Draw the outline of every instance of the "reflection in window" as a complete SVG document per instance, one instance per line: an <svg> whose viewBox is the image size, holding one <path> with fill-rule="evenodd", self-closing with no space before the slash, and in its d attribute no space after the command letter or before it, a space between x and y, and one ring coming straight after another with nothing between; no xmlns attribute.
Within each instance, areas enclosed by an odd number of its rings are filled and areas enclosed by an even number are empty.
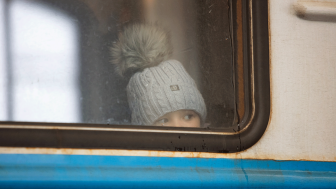
<svg viewBox="0 0 336 189"><path fill-rule="evenodd" d="M5 19L1 19L1 25L6 25L8 28L5 35L9 41L6 47L1 46L0 48L7 48L8 55L7 60L0 62L0 68L1 76L0 81L1 89L8 88L0 91L1 104L6 95L7 107L0 109L0 116L6 116L3 120L18 121L35 121L58 122L78 122L80 118L79 110L78 70L78 62L77 27L76 22L62 12L57 9L52 9L48 6L28 1L15 0L13 1L6 1L7 14L5 15L7 22L3 23ZM7 71L7 78L3 77ZM0 33L2 39L4 34ZM5 83L11 82L9 86ZM4 56L1 54L0 59Z"/></svg>
<svg viewBox="0 0 336 189"><path fill-rule="evenodd" d="M6 119L7 115L6 114L6 109L7 105L6 100L6 93L3 91L6 91L6 81L5 79L7 74L6 73L6 66L5 61L6 63L5 55L6 57L5 50L5 24L4 9L5 11L4 2L6 1L0 1L0 120L2 120Z"/></svg>

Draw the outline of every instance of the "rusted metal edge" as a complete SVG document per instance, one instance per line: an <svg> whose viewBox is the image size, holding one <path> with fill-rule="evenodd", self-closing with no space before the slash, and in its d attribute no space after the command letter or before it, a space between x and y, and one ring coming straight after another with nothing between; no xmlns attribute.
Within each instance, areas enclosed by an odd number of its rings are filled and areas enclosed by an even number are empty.
<svg viewBox="0 0 336 189"><path fill-rule="evenodd" d="M102 131L111 132L115 131L124 132L132 132L161 133L171 133L192 134L196 134L209 135L207 134L216 135L233 135L237 133L223 132L218 132L202 130L203 131L195 131L175 130L164 130L146 129L142 129L122 128L114 128L94 127L81 127L61 126L47 126L49 125L41 126L37 126L17 125L0 125L0 129L31 129L52 130L71 130L92 131Z"/></svg>
<svg viewBox="0 0 336 189"><path fill-rule="evenodd" d="M0 154L48 154L53 155L57 154L62 155L82 155L105 156L127 156L150 157L173 157L196 158L217 158L246 159L262 160L283 161L315 161L332 162L336 162L336 157L332 158L324 157L310 157L309 159L305 158L285 155L283 156L279 156L275 159L272 155L260 155L259 153L257 157L254 153L237 152L235 153L219 153L197 152L184 152L166 151L144 150L130 150L108 149L86 149L64 148L38 148L16 147L0 147Z"/></svg>

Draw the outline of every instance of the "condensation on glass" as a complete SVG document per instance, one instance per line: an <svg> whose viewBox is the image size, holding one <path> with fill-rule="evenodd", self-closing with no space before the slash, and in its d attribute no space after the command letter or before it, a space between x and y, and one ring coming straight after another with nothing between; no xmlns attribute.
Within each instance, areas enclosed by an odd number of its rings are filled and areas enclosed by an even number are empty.
<svg viewBox="0 0 336 189"><path fill-rule="evenodd" d="M131 124L131 112L128 105L126 91L127 81L116 74L111 63L110 48L117 39L119 33L125 25L148 22L160 24L170 31L174 50L172 58L180 61L195 81L205 101L208 113L206 124L210 127L231 127L236 119L236 104L235 99L232 37L230 15L230 2L223 0L209 0L205 1L197 0L88 0L2 0L0 4L1 11L0 22L0 121L6 121L109 124L126 125Z"/></svg>

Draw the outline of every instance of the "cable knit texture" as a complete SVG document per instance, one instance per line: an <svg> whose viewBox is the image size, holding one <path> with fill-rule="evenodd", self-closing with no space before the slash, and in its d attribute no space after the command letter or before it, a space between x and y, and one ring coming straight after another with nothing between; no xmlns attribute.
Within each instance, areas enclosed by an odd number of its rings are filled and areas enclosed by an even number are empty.
<svg viewBox="0 0 336 189"><path fill-rule="evenodd" d="M130 108L132 111L132 123L138 125L152 125L157 119L166 114L172 112L185 109L188 110L192 110L198 113L202 121L205 121L206 115L206 107L202 96L198 90L194 81L186 71L181 63L176 60L169 60L161 63L157 66L147 68L140 72L135 73L131 78L128 84L127 89L128 100Z"/></svg>

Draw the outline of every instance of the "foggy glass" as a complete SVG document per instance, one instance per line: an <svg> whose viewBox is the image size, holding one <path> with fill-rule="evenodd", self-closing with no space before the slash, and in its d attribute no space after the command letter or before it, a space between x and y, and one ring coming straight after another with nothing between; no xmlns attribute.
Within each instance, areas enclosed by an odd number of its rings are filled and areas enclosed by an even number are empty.
<svg viewBox="0 0 336 189"><path fill-rule="evenodd" d="M87 123L127 125L131 125L131 111L128 105L126 91L126 86L128 82L115 73L114 67L111 63L110 48L117 39L124 26L134 23L159 23L170 31L174 51L172 58L181 62L196 83L205 101L208 113L206 123L210 127L230 127L235 119L235 103L233 81L232 45L230 28L229 5L227 1L217 0L208 1L182 0L37 0L7 0L0 2L0 52L0 121L76 123Z"/></svg>

